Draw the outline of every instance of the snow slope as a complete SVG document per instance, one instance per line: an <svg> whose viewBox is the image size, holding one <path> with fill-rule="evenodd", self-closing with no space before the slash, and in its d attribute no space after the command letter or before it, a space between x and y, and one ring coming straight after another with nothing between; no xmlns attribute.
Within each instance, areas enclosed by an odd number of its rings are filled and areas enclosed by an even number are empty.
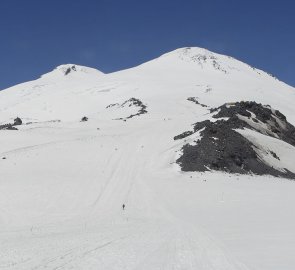
<svg viewBox="0 0 295 270"><path fill-rule="evenodd" d="M291 124L295 125L295 89L261 71L251 67L230 57L216 54L201 48L183 48L169 53L137 67L110 74L104 74L92 69L71 64L62 66L36 80L15 86L0 92L0 124L10 123L17 116L22 118L24 124L17 130L0 130L0 269L193 269L220 270L257 269L261 270L279 269L290 270L295 268L295 260L293 253L295 246L294 218L295 183L289 180L267 176L235 175L216 172L182 172L175 162L185 141L173 141L174 136L190 129L192 124L210 118L209 109L231 101L252 100L270 105L284 113ZM291 160L295 155L294 146L249 130L238 131L255 144L265 147L275 147L283 163L295 172L295 168ZM130 101L131 97L141 101L147 113L139 113L142 106ZM204 107L187 100L190 96L209 107ZM200 134L194 134L186 140L193 142ZM86 122L79 122L84 115L90 119ZM121 204L127 205L124 212Z"/></svg>

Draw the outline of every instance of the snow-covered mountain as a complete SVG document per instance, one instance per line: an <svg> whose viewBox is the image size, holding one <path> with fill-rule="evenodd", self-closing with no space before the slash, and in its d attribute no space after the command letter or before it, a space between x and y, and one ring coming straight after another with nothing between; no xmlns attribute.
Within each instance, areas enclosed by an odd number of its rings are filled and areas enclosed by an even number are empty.
<svg viewBox="0 0 295 270"><path fill-rule="evenodd" d="M230 269L294 269L295 263L292 251L295 247L293 203L295 188L295 127L295 89L270 75L228 56L217 54L201 48L181 48L136 67L107 75L91 68L70 64L60 66L36 80L17 85L0 92L0 268L7 269Z"/></svg>

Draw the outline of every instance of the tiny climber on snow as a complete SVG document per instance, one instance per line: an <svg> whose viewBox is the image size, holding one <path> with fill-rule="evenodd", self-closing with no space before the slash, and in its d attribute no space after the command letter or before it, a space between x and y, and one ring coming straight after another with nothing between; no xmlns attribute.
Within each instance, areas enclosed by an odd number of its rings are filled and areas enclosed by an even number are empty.
<svg viewBox="0 0 295 270"><path fill-rule="evenodd" d="M122 210L126 209L125 208L125 204L122 205Z"/></svg>

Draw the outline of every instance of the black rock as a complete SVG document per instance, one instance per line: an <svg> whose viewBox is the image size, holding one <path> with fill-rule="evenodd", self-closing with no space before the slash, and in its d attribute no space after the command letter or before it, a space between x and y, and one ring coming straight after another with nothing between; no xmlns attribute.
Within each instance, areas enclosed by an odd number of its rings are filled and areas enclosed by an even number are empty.
<svg viewBox="0 0 295 270"><path fill-rule="evenodd" d="M12 125L22 125L22 120L18 117L14 119L14 124Z"/></svg>
<svg viewBox="0 0 295 270"><path fill-rule="evenodd" d="M207 105L199 103L198 99L195 97L191 97L187 98L187 100L192 102L203 107L209 107Z"/></svg>
<svg viewBox="0 0 295 270"><path fill-rule="evenodd" d="M66 76L67 75L72 71L76 71L76 66L74 65L72 66L67 68L64 74Z"/></svg>
<svg viewBox="0 0 295 270"><path fill-rule="evenodd" d="M0 130L19 130L17 128L12 125L14 124L3 124L5 125L0 125Z"/></svg>
<svg viewBox="0 0 295 270"><path fill-rule="evenodd" d="M121 120L126 121L128 119L132 118L136 116L141 116L139 115L145 114L149 111L147 111L147 106L140 100L136 98L129 98L131 99L127 100L120 105L118 104L111 104L107 106L107 108L118 105L121 107L123 107L127 105L127 103L129 107L134 106L139 108L138 112L134 114L127 116L129 117L123 118L119 118L115 120Z"/></svg>
<svg viewBox="0 0 295 270"><path fill-rule="evenodd" d="M278 160L280 160L280 159L275 152L271 151L270 150L271 155Z"/></svg>
<svg viewBox="0 0 295 270"><path fill-rule="evenodd" d="M295 146L295 129L291 124L287 122L286 117L278 111L274 111L268 106L264 106L255 102L238 102L230 105L226 104L211 111L217 113L212 117L217 118L226 117L228 120L221 119L214 122L207 120L194 124L194 131L187 131L174 137L174 140L182 139L200 130L201 138L196 145L187 144L183 146L183 154L177 161L183 171L205 171L212 170L243 174L272 175L278 177L283 177L295 179L295 174L287 170L283 171L277 170L263 162L257 155L256 148L252 143L235 130L247 128L280 139ZM246 117L253 120L256 124L251 126L251 121L244 121L242 117ZM264 130L258 126L260 121L265 123ZM279 160L279 157L271 150L272 156ZM251 116L255 113L255 118ZM278 117L281 124L278 123Z"/></svg>

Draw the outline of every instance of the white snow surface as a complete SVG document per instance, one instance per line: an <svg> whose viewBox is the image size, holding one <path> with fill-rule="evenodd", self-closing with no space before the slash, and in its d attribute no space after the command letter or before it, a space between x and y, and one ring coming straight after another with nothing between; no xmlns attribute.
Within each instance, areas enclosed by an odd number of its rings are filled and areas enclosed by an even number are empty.
<svg viewBox="0 0 295 270"><path fill-rule="evenodd" d="M96 70L71 64L60 66L36 80L17 85L0 92L0 124L8 123L18 116L24 121L17 131L0 129L0 269L86 269L195 270L291 270L295 269L295 218L294 213L295 195L295 181L268 176L236 175L215 172L199 173L182 173L175 162L186 140L173 141L174 136L191 129L191 124L210 118L208 108L220 106L226 102L245 101L251 100L269 105L285 114L290 123L295 124L295 89L261 71L230 57L217 54L201 48L181 48L134 68L110 74L104 74ZM248 130L241 130L241 134L250 140L260 150L259 154L262 160L278 169L287 168L295 173L294 159L295 155L294 147L277 139ZM128 106L114 106L106 108L110 104L121 104L133 97L147 105L147 113L123 121L115 119L137 113L139 108ZM187 97L196 97L206 108L188 101ZM194 143L198 133L186 139L188 143ZM280 161L268 154L270 150L278 154ZM86 122L79 122L84 115L90 119Z"/></svg>

